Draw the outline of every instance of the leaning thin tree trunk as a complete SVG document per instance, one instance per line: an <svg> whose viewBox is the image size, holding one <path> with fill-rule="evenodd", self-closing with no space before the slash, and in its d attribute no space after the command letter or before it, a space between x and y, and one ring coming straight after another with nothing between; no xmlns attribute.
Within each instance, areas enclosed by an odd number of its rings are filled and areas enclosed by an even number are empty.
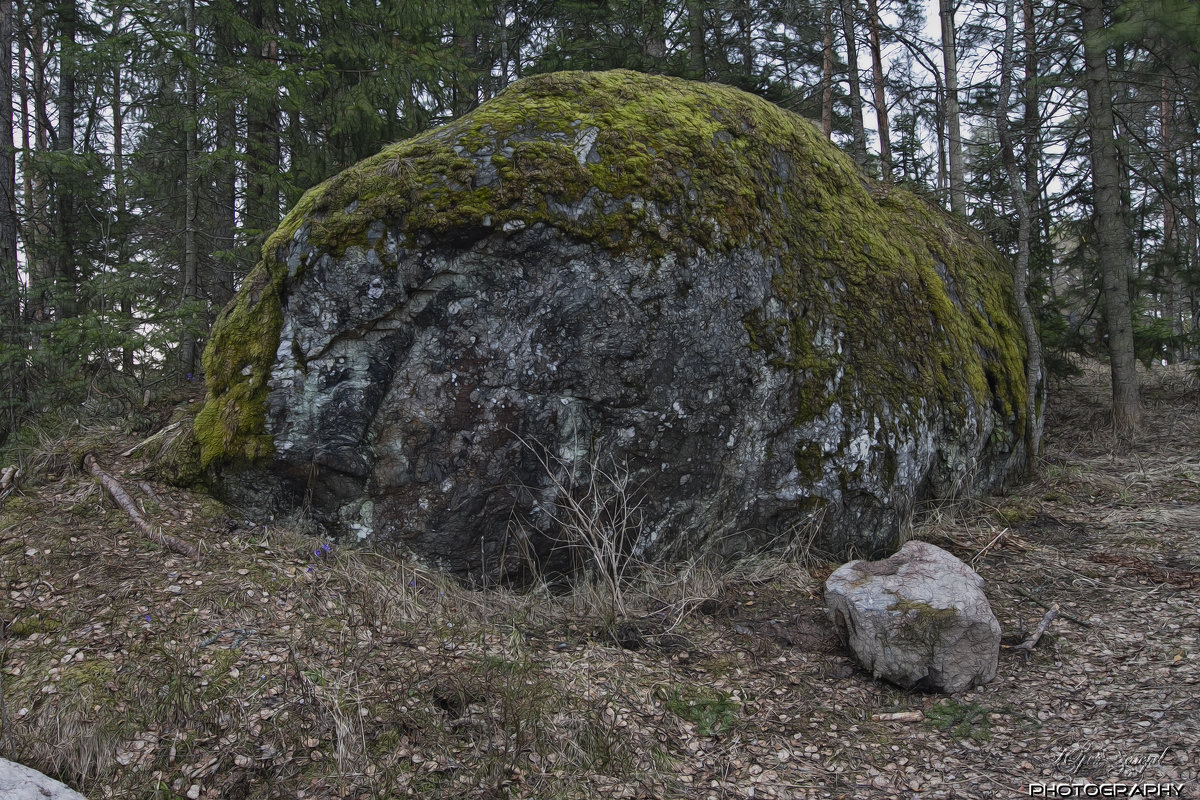
<svg viewBox="0 0 1200 800"><path fill-rule="evenodd" d="M84 464L114 501L129 517L139 532L152 541L174 552L194 559L199 556L198 550L191 544L174 536L156 531L141 514L136 505L117 480L102 469L93 454L87 453L83 460Z"/></svg>
<svg viewBox="0 0 1200 800"><path fill-rule="evenodd" d="M1008 108L1011 95L1015 30L1015 0L1006 0L1004 13L1005 27L1001 64L1001 77L997 118L997 128L1002 157L1018 218L1018 248L1014 276L1014 296L1027 349L1026 378L1026 413L1024 431L1027 475L1033 473L1041 432L1039 407L1042 364L1042 353L1035 320L1027 296L1032 230L1032 216L1027 188L1022 184L1016 162L1008 116ZM1034 76L1025 74L1024 81L1031 81Z"/></svg>

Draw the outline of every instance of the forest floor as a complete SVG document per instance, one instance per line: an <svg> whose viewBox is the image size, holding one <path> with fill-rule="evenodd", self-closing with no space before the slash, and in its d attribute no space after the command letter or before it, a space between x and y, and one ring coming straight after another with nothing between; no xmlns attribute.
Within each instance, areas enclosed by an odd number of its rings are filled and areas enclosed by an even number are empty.
<svg viewBox="0 0 1200 800"><path fill-rule="evenodd" d="M986 798L1028 795L1030 782L1183 783L1182 796L1197 796L1200 765L1200 388L1193 372L1158 368L1144 375L1147 415L1144 437L1128 456L1110 452L1106 374L1092 365L1079 378L1058 382L1051 397L1040 477L998 498L931 509L911 534L953 551L982 575L1006 642L993 683L952 697L909 693L879 682L853 665L823 619L821 581L835 565L813 561L758 561L721 574L695 567L624 585L619 599L595 586L565 594L467 591L411 563L330 542L139 476L140 463L120 455L142 437L92 421L42 433L22 455L30 478L0 511L0 619L3 623L0 754L58 777L92 798L642 798ZM138 534L76 462L88 448L126 487L154 525L201 548L196 560L169 553ZM1016 650L1054 602L1063 610L1030 654ZM915 721L885 721L876 715L907 711Z"/></svg>

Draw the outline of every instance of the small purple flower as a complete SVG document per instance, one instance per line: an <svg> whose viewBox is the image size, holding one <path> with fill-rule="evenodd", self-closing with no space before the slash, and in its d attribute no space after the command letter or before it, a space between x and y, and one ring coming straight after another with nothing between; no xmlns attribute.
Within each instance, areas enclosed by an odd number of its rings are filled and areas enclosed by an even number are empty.
<svg viewBox="0 0 1200 800"><path fill-rule="evenodd" d="M310 564L307 569L307 572L311 574L312 573L314 572L314 565Z"/></svg>
<svg viewBox="0 0 1200 800"><path fill-rule="evenodd" d="M320 548L323 553L328 554L331 550L331 546L327 543L322 543Z"/></svg>
<svg viewBox="0 0 1200 800"><path fill-rule="evenodd" d="M148 613L144 615L144 620L147 622L151 622L152 619L150 614Z"/></svg>

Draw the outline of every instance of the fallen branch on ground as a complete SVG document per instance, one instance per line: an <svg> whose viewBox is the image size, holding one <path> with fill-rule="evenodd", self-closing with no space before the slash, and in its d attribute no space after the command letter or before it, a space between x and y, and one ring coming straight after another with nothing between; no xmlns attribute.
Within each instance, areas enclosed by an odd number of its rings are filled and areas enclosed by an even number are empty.
<svg viewBox="0 0 1200 800"><path fill-rule="evenodd" d="M923 712L917 710L915 711L893 712L872 714L871 718L873 721L894 722L921 722L925 718Z"/></svg>
<svg viewBox="0 0 1200 800"><path fill-rule="evenodd" d="M1012 587L1022 596L1046 610L1059 607L1057 603L1049 605L1032 594L1019 586ZM1059 610L1058 615L1083 627L1092 627L1091 623L1080 619Z"/></svg>
<svg viewBox="0 0 1200 800"><path fill-rule="evenodd" d="M89 453L83 459L84 464L113 500L130 518L136 528L148 539L172 551L188 557L195 558L199 556L198 550L191 544L177 537L156 531L141 514L134 502L116 479L101 468L93 454Z"/></svg>
<svg viewBox="0 0 1200 800"><path fill-rule="evenodd" d="M1049 625L1059 613L1059 607L1058 603L1054 603L1046 613L1031 637L1029 639L1013 648L1015 650L1023 650L1030 654L1047 629Z"/></svg>
<svg viewBox="0 0 1200 800"><path fill-rule="evenodd" d="M158 451L160 455L171 443L183 430L183 422L177 421L166 426L121 454L121 456L127 458L139 452L144 452L152 445L159 445Z"/></svg>

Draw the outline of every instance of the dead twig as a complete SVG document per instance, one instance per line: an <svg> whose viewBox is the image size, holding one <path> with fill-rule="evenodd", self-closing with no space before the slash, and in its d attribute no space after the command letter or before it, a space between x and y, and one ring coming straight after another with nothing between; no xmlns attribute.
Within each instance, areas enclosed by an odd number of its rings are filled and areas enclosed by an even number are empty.
<svg viewBox="0 0 1200 800"><path fill-rule="evenodd" d="M1029 639L1013 648L1015 650L1023 650L1027 653L1031 653L1033 649L1037 644L1054 618L1058 616L1060 608L1058 603L1053 603L1032 635Z"/></svg>
<svg viewBox="0 0 1200 800"><path fill-rule="evenodd" d="M1013 586L1015 591L1027 599L1044 609L1048 610L1053 607L1058 607L1057 603L1049 605L1026 590L1019 586ZM1092 627L1091 623L1085 621L1059 610L1058 615L1080 626L1089 628Z"/></svg>
<svg viewBox="0 0 1200 800"><path fill-rule="evenodd" d="M994 537L990 540L984 548L971 559L971 564L973 565L980 559L987 554L992 547L1002 540L1005 536L1009 534L1009 528L1005 527Z"/></svg>
<svg viewBox="0 0 1200 800"><path fill-rule="evenodd" d="M919 710L914 711L894 712L871 714L872 721L889 722L903 722L910 723L921 722L925 718L923 712Z"/></svg>
<svg viewBox="0 0 1200 800"><path fill-rule="evenodd" d="M197 558L200 554L193 545L177 537L156 531L142 515L133 500L114 477L103 471L93 454L89 453L83 459L84 464L114 501L129 517L139 532L152 541L172 551L191 558Z"/></svg>

